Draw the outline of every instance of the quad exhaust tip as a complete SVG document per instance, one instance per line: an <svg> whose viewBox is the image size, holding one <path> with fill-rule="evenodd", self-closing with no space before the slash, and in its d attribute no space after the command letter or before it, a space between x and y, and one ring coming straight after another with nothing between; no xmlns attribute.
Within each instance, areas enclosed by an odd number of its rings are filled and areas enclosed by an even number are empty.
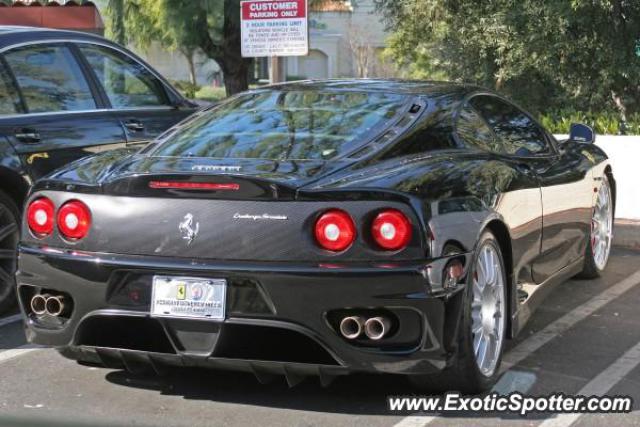
<svg viewBox="0 0 640 427"><path fill-rule="evenodd" d="M383 317L374 317L369 319L365 322L364 331L367 337L372 340L380 340L387 334L390 329L391 324L389 320Z"/></svg>
<svg viewBox="0 0 640 427"><path fill-rule="evenodd" d="M65 303L63 295L55 296L51 296L47 294L38 294L33 296L30 302L30 306L33 313L38 316L46 314L53 317L58 317L65 311Z"/></svg>
<svg viewBox="0 0 640 427"><path fill-rule="evenodd" d="M385 317L379 316L366 319L360 316L350 316L342 319L339 326L340 332L344 338L351 340L357 339L359 337L364 333L368 339L376 341L385 337L389 332L391 328L391 321Z"/></svg>
<svg viewBox="0 0 640 427"><path fill-rule="evenodd" d="M47 314L51 316L56 317L62 314L64 310L64 298L61 296L52 296L47 299L46 304L46 310Z"/></svg>
<svg viewBox="0 0 640 427"><path fill-rule="evenodd" d="M42 315L46 313L46 304L48 296L39 294L34 296L33 296L30 302L30 307L34 314L38 315Z"/></svg>
<svg viewBox="0 0 640 427"><path fill-rule="evenodd" d="M344 318L340 323L339 327L340 331L344 338L351 340L358 338L362 334L365 321L363 317L357 316L350 316Z"/></svg>

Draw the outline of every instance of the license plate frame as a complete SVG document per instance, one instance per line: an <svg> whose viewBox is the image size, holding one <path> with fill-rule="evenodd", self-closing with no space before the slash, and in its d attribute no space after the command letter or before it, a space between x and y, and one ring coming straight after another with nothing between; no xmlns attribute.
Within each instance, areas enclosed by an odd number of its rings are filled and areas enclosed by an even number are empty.
<svg viewBox="0 0 640 427"><path fill-rule="evenodd" d="M154 317L177 318L199 320L224 321L226 312L226 298L227 280L220 278L205 278L186 276L154 275L152 281L152 291L150 307L150 315Z"/></svg>

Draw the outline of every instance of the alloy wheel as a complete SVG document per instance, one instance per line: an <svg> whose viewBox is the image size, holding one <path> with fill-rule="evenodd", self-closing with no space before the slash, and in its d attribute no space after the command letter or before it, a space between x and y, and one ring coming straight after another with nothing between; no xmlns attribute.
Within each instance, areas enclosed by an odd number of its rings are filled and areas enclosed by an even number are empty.
<svg viewBox="0 0 640 427"><path fill-rule="evenodd" d="M591 247L595 265L598 270L602 271L606 267L610 254L613 237L613 213L611 199L611 191L606 179L598 192L597 199L592 218L591 241Z"/></svg>
<svg viewBox="0 0 640 427"><path fill-rule="evenodd" d="M490 376L495 372L499 359L504 337L505 321L504 275L499 255L493 245L487 244L480 249L480 253L477 259L473 276L473 296L471 307L473 348L476 364L483 375Z"/></svg>

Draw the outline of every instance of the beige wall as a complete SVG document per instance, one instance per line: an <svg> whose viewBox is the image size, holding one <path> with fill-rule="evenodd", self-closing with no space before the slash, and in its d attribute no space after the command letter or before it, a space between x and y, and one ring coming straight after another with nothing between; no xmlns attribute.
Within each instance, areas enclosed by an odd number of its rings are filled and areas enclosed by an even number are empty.
<svg viewBox="0 0 640 427"><path fill-rule="evenodd" d="M637 159L640 158L640 136L597 135L596 140L596 144L605 151L610 160L617 187L616 214L616 219L621 219L640 220L640 198L637 190L638 174ZM560 140L566 139L568 135L555 135Z"/></svg>
<svg viewBox="0 0 640 427"><path fill-rule="evenodd" d="M189 69L187 60L179 51L169 51L163 48L158 43L153 43L147 50L140 50L131 45L129 48L138 54L163 76L170 80L189 80ZM201 85L209 85L212 81L212 74L219 70L218 64L199 53L195 59L197 83Z"/></svg>
<svg viewBox="0 0 640 427"><path fill-rule="evenodd" d="M313 78L324 73L319 70L314 73L303 73L311 63L329 71L327 77L333 78L346 77L357 77L357 69L355 51L358 46L367 50L373 62L385 45L386 33L380 15L376 14L373 0L358 0L356 5L352 5L352 12L331 12L311 13L310 18L310 49L313 53L313 59L302 57L297 58L293 57L287 58L287 74L291 76L297 76ZM378 76L383 67L376 67L372 64L369 77ZM318 60L319 51L326 56L326 61L322 62Z"/></svg>

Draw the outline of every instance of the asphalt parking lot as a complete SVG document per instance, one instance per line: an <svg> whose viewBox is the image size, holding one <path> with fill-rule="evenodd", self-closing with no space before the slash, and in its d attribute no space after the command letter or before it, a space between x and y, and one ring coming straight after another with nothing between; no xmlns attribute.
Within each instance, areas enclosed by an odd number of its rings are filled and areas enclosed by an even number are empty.
<svg viewBox="0 0 640 427"><path fill-rule="evenodd" d="M587 394L628 395L634 398L635 412L623 415L552 416L548 414L534 414L525 419L510 414L496 415L460 414L444 416L436 414L390 414L387 408L387 395L408 395L413 391L403 379L387 376L354 376L338 379L329 388L322 388L316 378L310 378L290 390L283 378L267 385L260 385L252 375L226 372L177 371L166 377L136 377L125 372L81 366L62 358L52 349L32 348L26 344L18 316L12 315L0 320L0 425L31 425L38 421L45 425L73 425L70 421L96 425L158 425L169 426L252 425L266 426L277 425L311 426L320 425L412 426L475 425L541 425L545 426L594 425L640 425L640 283L640 252L615 250L604 278L591 281L570 281L555 290L536 313L518 339L510 343L503 363L505 372L495 389L502 394L518 391L532 395L544 395L560 391L569 394Z"/></svg>

